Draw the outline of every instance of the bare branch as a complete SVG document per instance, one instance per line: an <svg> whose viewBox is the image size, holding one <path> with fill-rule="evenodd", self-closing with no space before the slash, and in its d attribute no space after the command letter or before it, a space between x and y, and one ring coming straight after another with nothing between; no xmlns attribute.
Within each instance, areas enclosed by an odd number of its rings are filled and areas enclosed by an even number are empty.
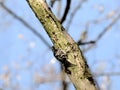
<svg viewBox="0 0 120 90"><path fill-rule="evenodd" d="M99 34L95 41L96 42L98 42L109 29L120 19L120 14L115 18L114 18L110 24Z"/></svg>
<svg viewBox="0 0 120 90"><path fill-rule="evenodd" d="M50 6L53 7L53 6L56 1L61 1L59 0L50 0Z"/></svg>
<svg viewBox="0 0 120 90"><path fill-rule="evenodd" d="M68 86L69 83L66 81L66 75L64 71L64 69L62 65L63 64L60 64L61 68L61 80L62 78L61 82L62 86L62 90L67 90Z"/></svg>
<svg viewBox="0 0 120 90"><path fill-rule="evenodd" d="M85 1L88 1L86 0L81 0L79 3L74 9L70 16L70 18L67 25L66 29L69 30L69 28L72 22L74 16L81 6Z"/></svg>
<svg viewBox="0 0 120 90"><path fill-rule="evenodd" d="M88 66L86 61L83 56L81 51L77 44L75 42L65 30L63 26L60 23L53 13L50 10L46 3L47 2L42 2L45 0L27 0L27 1L31 8L34 12L36 16L44 27L45 31L46 31L50 38L53 43L55 52L53 51L55 56L62 64L65 69L66 70L64 70L71 80L76 89L77 90L88 90L86 89L93 90L97 90L97 87L95 83L91 73L90 72L89 66ZM87 84L87 88L86 86Z"/></svg>
<svg viewBox="0 0 120 90"><path fill-rule="evenodd" d="M83 45L94 44L96 42L94 41L90 41L86 42L78 41L77 44L79 45Z"/></svg>
<svg viewBox="0 0 120 90"><path fill-rule="evenodd" d="M110 72L106 73L104 72L102 73L96 73L92 74L96 77L105 76L120 76L120 72Z"/></svg>
<svg viewBox="0 0 120 90"><path fill-rule="evenodd" d="M38 38L42 40L44 44L50 48L51 48L51 47L47 41L46 42L46 38L45 40L41 34L37 32L38 31L34 29L34 28L21 18L8 8L3 4L5 3L0 2L0 5L11 15L16 19L19 21L26 27L35 34Z"/></svg>
<svg viewBox="0 0 120 90"><path fill-rule="evenodd" d="M66 6L63 16L61 20L61 23L63 23L66 19L68 13L70 9L71 0L67 0Z"/></svg>
<svg viewBox="0 0 120 90"><path fill-rule="evenodd" d="M120 12L117 17L113 19L111 23L105 28L104 29L97 37L94 41L95 43L91 45L87 48L82 51L84 52L92 48L94 45L95 44L101 39L112 26L120 19Z"/></svg>

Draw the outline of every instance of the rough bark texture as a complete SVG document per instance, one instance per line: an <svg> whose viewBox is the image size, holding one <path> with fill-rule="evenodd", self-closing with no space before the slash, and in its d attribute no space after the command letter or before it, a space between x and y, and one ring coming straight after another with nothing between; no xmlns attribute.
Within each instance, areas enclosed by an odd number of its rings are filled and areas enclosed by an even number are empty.
<svg viewBox="0 0 120 90"><path fill-rule="evenodd" d="M65 30L63 27L48 7L45 1L46 0L27 0L28 3L31 8L34 12L36 16L42 24L50 38L53 43L54 47L53 47L56 52L54 52L54 55L56 55L56 58L61 60L60 61L62 62L63 66L65 69L65 71L74 85L76 89L77 90L97 90L96 86L95 85L94 80L91 74L88 66L79 48L79 47L70 36Z"/></svg>

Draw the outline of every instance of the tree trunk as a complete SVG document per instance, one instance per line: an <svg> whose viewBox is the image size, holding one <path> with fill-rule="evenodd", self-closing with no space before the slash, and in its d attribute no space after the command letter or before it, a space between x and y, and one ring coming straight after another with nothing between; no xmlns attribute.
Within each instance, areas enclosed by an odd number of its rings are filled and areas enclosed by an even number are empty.
<svg viewBox="0 0 120 90"><path fill-rule="evenodd" d="M54 46L53 48L53 52L56 58L62 63L64 68L65 68L65 71L69 77L74 86L75 86L76 90L97 90L93 77L87 64L86 61L83 56L79 47L75 42L65 30L63 27L48 7L45 1L46 0L27 0L28 3L31 8L34 12L36 16L42 24L45 30L49 36L51 40L52 41Z"/></svg>

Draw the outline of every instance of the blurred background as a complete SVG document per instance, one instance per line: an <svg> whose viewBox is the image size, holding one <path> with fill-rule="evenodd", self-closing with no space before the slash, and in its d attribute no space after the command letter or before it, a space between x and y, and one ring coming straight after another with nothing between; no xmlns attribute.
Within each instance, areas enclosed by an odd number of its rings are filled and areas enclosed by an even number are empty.
<svg viewBox="0 0 120 90"><path fill-rule="evenodd" d="M35 16L28 4L25 0L0 0L0 90L58 90L75 90L75 89L67 76L63 71L59 62L55 59L51 50L51 46L53 45L44 29L41 24ZM101 90L119 90L120 86L120 28L120 0L47 0L47 2L52 11L58 19L59 19L66 30L76 42L83 43L85 44L80 44L80 47L85 57L94 76L96 82Z"/></svg>

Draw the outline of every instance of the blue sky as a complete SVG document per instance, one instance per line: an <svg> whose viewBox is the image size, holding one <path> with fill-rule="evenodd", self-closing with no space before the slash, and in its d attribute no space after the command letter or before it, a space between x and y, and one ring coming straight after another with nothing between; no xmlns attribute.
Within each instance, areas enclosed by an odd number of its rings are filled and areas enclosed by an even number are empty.
<svg viewBox="0 0 120 90"><path fill-rule="evenodd" d="M12 73L11 75L13 84L17 82L19 82L21 86L25 87L21 90L26 90L26 88L30 90L30 86L33 84L32 79L31 80L34 71L40 71L40 74L44 76L44 75L41 69L44 65L50 64L51 66L51 61L53 58L52 52L50 50L41 40L26 27L20 22L13 17L0 7L0 43L1 41L0 48L0 73L1 75L5 71L3 67L6 66L9 68ZM120 20L118 20L114 26L98 41L94 48L85 53L85 56L93 72L99 72L99 70L105 72L111 72L111 71L115 72L119 72L119 68L120 62L118 58L116 58L116 55L120 55L120 40L119 42L120 37L119 32L120 34ZM90 0L86 2L85 2L82 6L78 11L75 16L69 30L69 33L73 38L76 42L79 38L81 33L85 30L85 26L86 22L90 22L97 19L101 19L105 17L111 11L113 11L120 7L120 1L118 0L98 0ZM29 7L26 1L22 0L13 0L13 2L10 1L12 0L6 0L5 3L6 6L19 16L21 17L40 33L46 40L49 44L49 45L53 46L49 38L44 30L42 26L34 15L32 11ZM89 27L88 34L88 39L86 40L94 40L99 34L112 20L117 15L114 15L113 18L104 20L98 24L91 23ZM112 76L111 78L110 76L112 83L111 90L119 90L120 86L119 85L119 80L120 82L119 76ZM47 83L48 84L43 84L37 87L40 90L46 90L48 89L53 90L53 88L54 84L58 84L59 87L59 83ZM55 64L52 64L55 68L57 74L59 71L58 63L56 62ZM30 67L26 68L29 61L32 62L36 62ZM72 1L72 3L74 3L71 7L71 9L75 7L74 6L78 4L76 2L80 0ZM101 7L100 6L104 8L102 13L100 13L97 7ZM70 15L68 15L67 20L63 25L66 27ZM20 76L20 80L15 80L15 79L17 75ZM61 8L64 8L65 2L63 1L62 5L64 6ZM98 80L101 81L103 77L99 77ZM53 9L53 11L56 15L56 9ZM15 69L15 65L19 66L17 67L19 68ZM74 90L73 89L72 85L70 90ZM0 79L0 83L3 83L2 82ZM72 9L71 11L70 9L70 14L72 11ZM57 4L54 5L57 6ZM0 86L1 87L2 84Z"/></svg>

